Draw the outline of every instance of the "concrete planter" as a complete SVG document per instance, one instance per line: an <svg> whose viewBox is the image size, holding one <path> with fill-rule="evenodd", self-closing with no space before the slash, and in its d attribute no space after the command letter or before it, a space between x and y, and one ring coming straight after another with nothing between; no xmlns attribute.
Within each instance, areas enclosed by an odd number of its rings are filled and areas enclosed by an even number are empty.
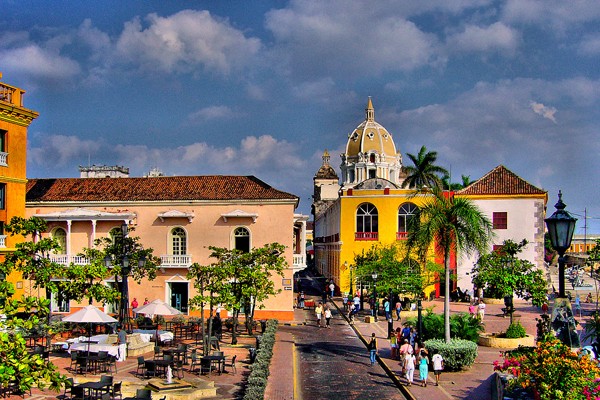
<svg viewBox="0 0 600 400"><path fill-rule="evenodd" d="M496 348L509 349L515 349L519 346L535 346L535 337L532 335L527 335L523 338L515 338L517 339L498 337L501 334L495 333L484 333L479 335L478 343L480 346Z"/></svg>
<svg viewBox="0 0 600 400"><path fill-rule="evenodd" d="M484 298L484 303L492 305L504 305L504 299L485 298Z"/></svg>

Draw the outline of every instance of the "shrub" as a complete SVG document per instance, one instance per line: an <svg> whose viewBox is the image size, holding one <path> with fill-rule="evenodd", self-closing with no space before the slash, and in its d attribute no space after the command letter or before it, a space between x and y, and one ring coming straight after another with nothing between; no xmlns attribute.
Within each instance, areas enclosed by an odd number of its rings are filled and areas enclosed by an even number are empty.
<svg viewBox="0 0 600 400"><path fill-rule="evenodd" d="M484 326L479 319L473 318L467 313L459 313L450 315L450 323L451 337L457 339L463 339L471 341L475 343L478 341L479 333L484 331ZM436 314L430 310L422 317L423 323L423 340L440 339L444 339L444 318L443 314ZM417 318L409 318L405 321L413 326L417 325Z"/></svg>
<svg viewBox="0 0 600 400"><path fill-rule="evenodd" d="M451 370L459 370L463 368L472 366L477 355L477 346L474 342L462 339L452 339L449 344L440 339L432 339L426 341L425 344L429 351L430 356L431 355L437 352L443 357L445 368Z"/></svg>
<svg viewBox="0 0 600 400"><path fill-rule="evenodd" d="M510 324L505 333L505 337L508 338L522 338L526 336L526 331L519 321L517 321Z"/></svg>
<svg viewBox="0 0 600 400"><path fill-rule="evenodd" d="M269 375L269 368L270 362L273 352L272 350L275 342L275 334L278 322L277 320L268 320L266 324L266 329L262 337L255 361L251 367L251 372L248 378L247 384L243 399L246 400L263 400L268 377Z"/></svg>

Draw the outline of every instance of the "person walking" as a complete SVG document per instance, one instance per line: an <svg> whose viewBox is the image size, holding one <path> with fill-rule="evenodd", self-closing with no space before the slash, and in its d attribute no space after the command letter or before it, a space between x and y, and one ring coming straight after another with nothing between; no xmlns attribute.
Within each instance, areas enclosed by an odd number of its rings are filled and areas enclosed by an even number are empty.
<svg viewBox="0 0 600 400"><path fill-rule="evenodd" d="M477 309L479 310L477 311L479 320L482 321L484 320L485 311L486 307L486 304L480 298L479 303Z"/></svg>
<svg viewBox="0 0 600 400"><path fill-rule="evenodd" d="M358 313L360 310L360 297L356 294L353 299L353 301L355 309L355 313Z"/></svg>
<svg viewBox="0 0 600 400"><path fill-rule="evenodd" d="M330 299L333 300L335 288L335 285L332 281L329 286L330 294Z"/></svg>
<svg viewBox="0 0 600 400"><path fill-rule="evenodd" d="M118 329L117 339L118 343L118 350L117 361L122 362L126 360L127 354L127 337L125 329L124 331L121 325L119 325L117 329Z"/></svg>
<svg viewBox="0 0 600 400"><path fill-rule="evenodd" d="M405 355L404 360L404 365L405 377L408 381L407 386L411 386L414 378L414 374L416 363L416 359L414 355L415 354L409 353Z"/></svg>
<svg viewBox="0 0 600 400"><path fill-rule="evenodd" d="M330 325L330 321L332 317L332 314L329 305L326 305L325 308L324 314L326 322L326 327L328 328L332 327Z"/></svg>
<svg viewBox="0 0 600 400"><path fill-rule="evenodd" d="M317 324L320 329L321 327L321 322L323 310L323 303L321 302L320 301L318 305L315 309L316 316L317 320Z"/></svg>
<svg viewBox="0 0 600 400"><path fill-rule="evenodd" d="M134 319L137 318L137 314L134 310L138 307L138 303L136 298L134 297L131 303L131 308L133 313L133 317Z"/></svg>
<svg viewBox="0 0 600 400"><path fill-rule="evenodd" d="M301 291L299 295L299 303L298 307L303 309L305 305L305 295L303 291Z"/></svg>
<svg viewBox="0 0 600 400"><path fill-rule="evenodd" d="M400 321L401 320L401 316L402 304L400 301L397 301L395 306L396 314L397 318L396 321Z"/></svg>
<svg viewBox="0 0 600 400"><path fill-rule="evenodd" d="M149 303L147 296L144 301L143 305L145 305Z"/></svg>
<svg viewBox="0 0 600 400"><path fill-rule="evenodd" d="M377 350L377 340L374 332L372 335L367 347L368 347L370 354L370 358L371 366L375 365Z"/></svg>
<svg viewBox="0 0 600 400"><path fill-rule="evenodd" d="M432 360L436 384L436 386L439 386L439 382L442 369L443 371L444 362L443 357L436 351L434 351L434 356L433 354Z"/></svg>
<svg viewBox="0 0 600 400"><path fill-rule="evenodd" d="M386 318L386 320L391 320L390 303L388 299L385 299L384 305L383 305Z"/></svg>
<svg viewBox="0 0 600 400"><path fill-rule="evenodd" d="M352 326L354 323L354 316L356 312L356 309L354 303L351 303L349 307L349 309L348 318L350 322L349 322Z"/></svg>
<svg viewBox="0 0 600 400"><path fill-rule="evenodd" d="M419 371L420 379L423 387L427 387L429 357L428 359L426 349L422 348L419 353L418 359Z"/></svg>
<svg viewBox="0 0 600 400"><path fill-rule="evenodd" d="M474 303L471 303L469 306L468 311L469 309L469 313L472 318L476 318L476 307Z"/></svg>

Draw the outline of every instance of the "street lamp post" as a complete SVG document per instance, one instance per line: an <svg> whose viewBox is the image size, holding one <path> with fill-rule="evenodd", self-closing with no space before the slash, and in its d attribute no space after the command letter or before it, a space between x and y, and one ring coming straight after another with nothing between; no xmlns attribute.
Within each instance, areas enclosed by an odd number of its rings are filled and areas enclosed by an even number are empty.
<svg viewBox="0 0 600 400"><path fill-rule="evenodd" d="M376 323L378 319L377 314L378 308L377 293L377 289L376 284L378 276L377 272L373 272L372 275L373 280L374 284L374 318Z"/></svg>
<svg viewBox="0 0 600 400"><path fill-rule="evenodd" d="M422 340L423 329L422 312L422 300L420 294L417 300L417 308L418 316L417 327L419 340Z"/></svg>
<svg viewBox="0 0 600 400"><path fill-rule="evenodd" d="M121 276L122 280L121 299L118 316L120 323L124 326L126 330L130 328L129 304L128 281L128 277L131 271L130 261L131 251L126 239L129 229L127 224L123 223L121 226L121 253L115 256L114 260L108 253L104 259L104 263L106 267L110 267L116 263L121 265ZM146 261L144 255L138 259L138 266L143 267Z"/></svg>
<svg viewBox="0 0 600 400"><path fill-rule="evenodd" d="M573 217L566 211L565 212L566 205L562 200L562 192L559 190L559 200L555 205L556 211L549 217L545 219L552 246L558 252L559 256L558 260L559 264L559 298L565 298L565 261L564 254L569 247L570 247L577 219Z"/></svg>

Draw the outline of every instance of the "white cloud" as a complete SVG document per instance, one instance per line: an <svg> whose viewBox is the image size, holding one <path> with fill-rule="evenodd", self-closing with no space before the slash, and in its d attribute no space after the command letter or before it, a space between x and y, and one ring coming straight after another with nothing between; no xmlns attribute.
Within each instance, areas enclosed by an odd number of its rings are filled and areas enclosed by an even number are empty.
<svg viewBox="0 0 600 400"><path fill-rule="evenodd" d="M66 135L54 135L36 134L28 144L28 163L34 164L43 169L50 168L57 168L71 165L75 162L83 162L88 156L95 156L105 145L103 141L82 140L76 136ZM38 146L34 146L33 142L40 142Z"/></svg>
<svg viewBox="0 0 600 400"><path fill-rule="evenodd" d="M122 33L117 42L117 56L126 61L140 65L143 69L170 72L190 72L202 65L209 70L225 73L249 63L262 47L259 39L245 36L243 32L233 27L227 20L214 17L207 11L184 10L167 17L161 17L156 14L149 14L145 19L148 26L144 26L139 17L127 22Z"/></svg>
<svg viewBox="0 0 600 400"><path fill-rule="evenodd" d="M515 51L519 43L519 32L500 22L497 22L485 27L470 25L465 26L462 32L449 35L447 40L449 47L453 50L464 51L468 52L473 51L483 52L488 51L506 51L510 53Z"/></svg>
<svg viewBox="0 0 600 400"><path fill-rule="evenodd" d="M579 24L596 20L600 17L600 3L595 0L580 0L574 1L552 0L541 1L537 0L508 0L502 8L502 20L514 23L533 24L545 29L564 31L570 29L581 29Z"/></svg>
<svg viewBox="0 0 600 400"><path fill-rule="evenodd" d="M579 46L579 52L586 55L591 56L596 56L600 55L600 34L595 34L591 35L588 35L584 37Z"/></svg>
<svg viewBox="0 0 600 400"><path fill-rule="evenodd" d="M553 107L546 106L543 104L532 101L531 100L530 105L531 109L537 114L542 116L545 118L550 120L555 123L557 122L555 116L557 109Z"/></svg>
<svg viewBox="0 0 600 400"><path fill-rule="evenodd" d="M51 80L64 80L72 78L81 72L79 64L75 61L71 59L34 44L27 44L25 46L0 50L0 57L4 71L12 71L38 79Z"/></svg>
<svg viewBox="0 0 600 400"><path fill-rule="evenodd" d="M233 118L237 117L237 113L230 108L226 106L210 106L201 109L193 113L188 116L188 120L193 123L200 122L217 119L226 119Z"/></svg>

